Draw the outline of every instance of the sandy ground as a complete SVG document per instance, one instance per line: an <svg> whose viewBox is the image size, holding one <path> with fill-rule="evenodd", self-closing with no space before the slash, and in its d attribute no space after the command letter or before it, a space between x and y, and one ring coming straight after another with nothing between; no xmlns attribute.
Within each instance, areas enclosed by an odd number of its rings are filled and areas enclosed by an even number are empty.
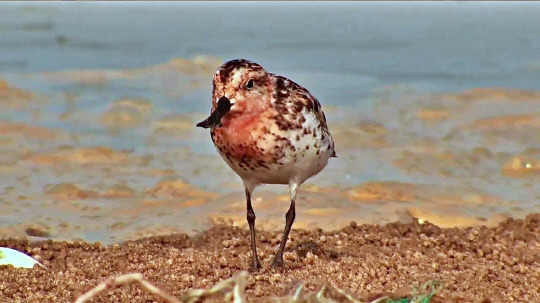
<svg viewBox="0 0 540 303"><path fill-rule="evenodd" d="M347 290L364 300L391 293L398 295L411 294L413 287L431 280L438 280L444 282L444 288L436 296L434 302L540 302L540 214L531 214L523 220L510 219L495 227L479 227L442 229L432 224L392 223L384 226L351 224L343 229L331 232L319 230L293 230L285 258L287 267L278 270L268 269L280 238L280 232L259 231L258 236L259 252L264 268L258 273L248 275L246 294L248 301L259 301L264 297L290 295L302 282L306 282L306 291L315 291L327 283ZM181 297L187 290L195 288L208 288L248 267L250 255L248 230L230 226L216 226L193 237L183 234L147 238L107 247L97 243L47 241L30 243L26 240L0 239L0 245L18 249L42 261L46 268L16 269L10 266L0 266L0 302L72 302L80 295L107 278L125 273L138 272L155 285L176 297ZM157 299L134 285L114 288L102 294L91 302L153 302Z"/></svg>

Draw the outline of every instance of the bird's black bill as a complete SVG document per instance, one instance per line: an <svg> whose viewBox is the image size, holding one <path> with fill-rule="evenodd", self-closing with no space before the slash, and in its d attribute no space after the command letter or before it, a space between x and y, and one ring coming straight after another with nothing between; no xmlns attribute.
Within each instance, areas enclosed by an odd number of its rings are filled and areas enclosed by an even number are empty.
<svg viewBox="0 0 540 303"><path fill-rule="evenodd" d="M218 101L216 108L210 115L208 118L203 121L199 122L196 126L199 127L208 128L218 126L222 125L221 124L221 118L230 111L231 105L231 103L229 99L225 97L221 97Z"/></svg>

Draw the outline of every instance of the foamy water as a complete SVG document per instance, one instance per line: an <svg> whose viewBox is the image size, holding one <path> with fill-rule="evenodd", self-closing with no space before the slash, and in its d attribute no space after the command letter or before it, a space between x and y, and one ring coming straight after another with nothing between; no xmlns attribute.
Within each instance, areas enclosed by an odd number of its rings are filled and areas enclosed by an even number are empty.
<svg viewBox="0 0 540 303"><path fill-rule="evenodd" d="M115 242L128 238L179 231L190 232L206 228L214 221L226 220L245 226L245 205L241 182L215 152L207 131L193 126L209 112L212 73L225 60L240 57L256 60L271 71L286 75L308 88L323 104L339 154L321 174L309 180L299 195L297 228L338 228L353 221L378 224L417 217L444 226L493 224L509 216L520 217L540 209L540 88L538 22L539 4L428 3L424 4L284 3L192 3L126 4L58 3L26 4L1 3L0 8L5 14L0 25L0 100L0 140L2 144L0 162L0 237L25 236ZM288 204L288 189L283 186L264 186L257 191L254 206L260 227L281 229Z"/></svg>

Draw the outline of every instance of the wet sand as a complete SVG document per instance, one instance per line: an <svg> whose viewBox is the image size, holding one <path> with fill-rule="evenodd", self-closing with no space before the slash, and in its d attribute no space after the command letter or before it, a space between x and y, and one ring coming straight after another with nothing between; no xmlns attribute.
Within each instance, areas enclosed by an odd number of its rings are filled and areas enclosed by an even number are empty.
<svg viewBox="0 0 540 303"><path fill-rule="evenodd" d="M270 297L290 295L304 281L306 291L316 291L326 284L347 290L361 300L371 300L385 294L392 294L398 297L410 295L414 286L433 280L441 281L444 287L430 302L540 302L540 214L532 214L523 219L509 219L494 227L443 228L427 223L392 223L385 225L358 225L354 223L338 231L324 232L319 229L308 230L294 229L285 256L286 268L277 270L268 268L280 239L280 232L259 231L259 252L264 268L259 273L247 275L246 300L254 302ZM147 238L106 246L96 243L43 241L30 243L26 240L0 239L0 245L18 249L42 261L46 268L16 269L10 266L0 266L0 302L72 302L81 294L110 277L126 273L137 272L153 284L178 298L189 289L208 288L248 267L250 257L248 229L224 225L219 225L192 237L182 234ZM91 302L153 302L158 299L134 285L127 285L108 290Z"/></svg>
<svg viewBox="0 0 540 303"><path fill-rule="evenodd" d="M190 106L202 103L189 92L208 92L208 82L220 60L213 57L199 57L192 59L174 58L163 64L138 69L114 70L74 70L6 75L14 81L0 80L0 104L6 107L0 126L1 155L0 160L0 209L0 238L17 237L39 237L43 239L95 241L108 244L152 236L183 232L191 235L209 228L212 223L226 222L235 226L245 227L245 200L241 181L217 154L207 133L193 126L206 115ZM371 96L354 106L324 105L340 157L332 160L326 168L300 188L298 200L299 208L295 228L332 230L342 228L353 220L360 224L410 223L412 216L443 227L493 226L508 218L521 218L540 211L540 148L540 113L537 109L540 91L499 87L475 88L458 92L430 93L397 86L375 88ZM283 216L289 205L288 189L281 186L263 186L254 193L254 205L260 229L275 230L283 228ZM42 87L50 87L63 82L55 91L44 92ZM186 86L170 85L171 79L176 79ZM140 84L144 89L133 94L132 89ZM118 93L119 86L129 91Z"/></svg>

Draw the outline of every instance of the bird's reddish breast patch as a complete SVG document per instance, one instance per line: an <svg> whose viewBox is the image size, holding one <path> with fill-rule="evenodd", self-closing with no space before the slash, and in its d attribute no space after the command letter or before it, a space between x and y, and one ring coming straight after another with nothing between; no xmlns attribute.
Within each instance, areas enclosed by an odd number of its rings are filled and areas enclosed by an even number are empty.
<svg viewBox="0 0 540 303"><path fill-rule="evenodd" d="M232 157L238 159L245 157L258 158L257 144L258 124L260 122L257 116L244 116L224 121L221 127L214 129L215 142L219 149L223 149Z"/></svg>

